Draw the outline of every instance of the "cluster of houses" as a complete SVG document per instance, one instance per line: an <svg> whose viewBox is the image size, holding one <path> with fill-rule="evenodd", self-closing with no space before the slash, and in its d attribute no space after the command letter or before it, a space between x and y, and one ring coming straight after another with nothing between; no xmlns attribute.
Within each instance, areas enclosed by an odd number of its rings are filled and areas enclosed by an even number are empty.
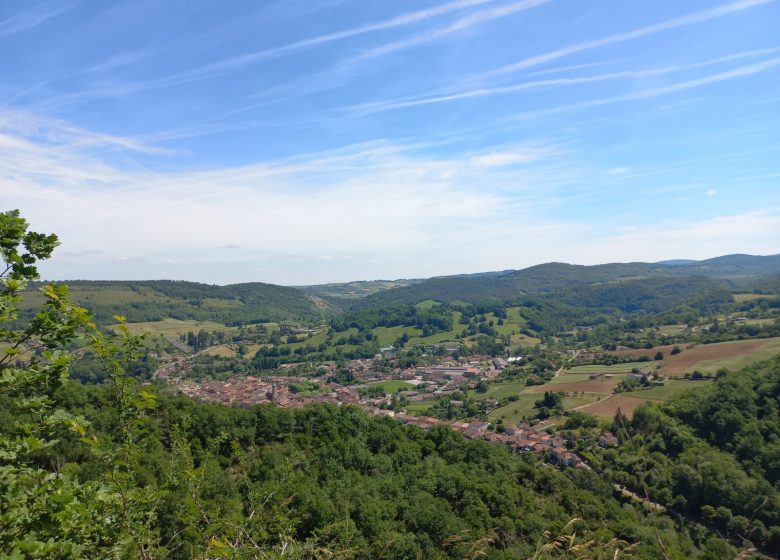
<svg viewBox="0 0 780 560"><path fill-rule="evenodd" d="M561 466L589 469L588 465L577 455L567 450L563 439L537 430L525 423L505 427L503 432L497 432L489 430L490 423L475 419L469 422L459 421L448 421L426 416L412 416L381 409L371 408L368 412L381 416L391 417L400 422L409 425L413 425L425 430L437 425L447 425L455 431L470 439L480 439L490 443L506 445L514 453L532 452L543 456L552 462Z"/></svg>

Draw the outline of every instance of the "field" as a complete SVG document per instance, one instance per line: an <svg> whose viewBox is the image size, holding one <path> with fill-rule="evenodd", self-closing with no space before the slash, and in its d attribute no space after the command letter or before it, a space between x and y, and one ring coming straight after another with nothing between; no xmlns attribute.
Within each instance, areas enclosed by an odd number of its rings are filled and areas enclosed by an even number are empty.
<svg viewBox="0 0 780 560"><path fill-rule="evenodd" d="M769 358L780 352L780 338L769 338L727 342L697 346L689 349L684 349L681 353L674 356L668 356L664 361L661 372L668 375L677 375L697 370L703 373L714 373L721 368L727 368L733 370L739 369L749 364Z"/></svg>
<svg viewBox="0 0 780 560"><path fill-rule="evenodd" d="M424 401L418 402L409 403L405 408L408 413L413 414L420 415L424 415L431 407L436 401Z"/></svg>
<svg viewBox="0 0 780 560"><path fill-rule="evenodd" d="M534 412L534 402L540 399L539 395L527 394L520 394L518 400L501 407L495 409L488 414L489 421L495 421L502 418L505 424L512 423L516 423L526 416L533 416Z"/></svg>
<svg viewBox="0 0 780 560"><path fill-rule="evenodd" d="M689 389L697 389L709 386L713 382L710 380L667 380L664 386L656 386L649 389L645 389L624 393L624 395L643 399L647 399L665 401L673 396Z"/></svg>
<svg viewBox="0 0 780 560"><path fill-rule="evenodd" d="M468 391L468 397L473 399L480 400L491 399L489 398L500 399L515 395L519 395L524 392L529 388L523 381L510 381L512 382L492 383L488 386L488 390L484 393L480 393L473 390ZM540 397L534 397L537 399Z"/></svg>
<svg viewBox="0 0 780 560"><path fill-rule="evenodd" d="M140 335L147 333L168 338L177 338L181 335L190 332L196 333L201 330L212 332L222 331L223 332L232 332L238 329L234 327L228 327L223 324L210 321L180 320L167 318L160 321L136 323L126 323L131 334L136 335ZM116 329L117 325L111 325L111 328Z"/></svg>
<svg viewBox="0 0 780 560"><path fill-rule="evenodd" d="M397 326L393 327L377 327L371 330L375 337L376 336L380 346L388 346L392 344L405 333L411 338L417 337L421 334L420 330L414 327Z"/></svg>
<svg viewBox="0 0 780 560"><path fill-rule="evenodd" d="M370 382L369 386L376 387L381 387L386 394L390 394L398 392L400 390L410 390L414 389L415 385L399 380L388 380L386 381L382 381L371 383Z"/></svg>
<svg viewBox="0 0 780 560"><path fill-rule="evenodd" d="M588 381L591 374L587 373L567 373L555 377L549 381L549 384L557 384L574 383Z"/></svg>
<svg viewBox="0 0 780 560"><path fill-rule="evenodd" d="M218 346L209 349L202 354L226 358L232 358L237 355L236 351L231 348L227 346Z"/></svg>
<svg viewBox="0 0 780 560"><path fill-rule="evenodd" d="M634 411L639 407L645 404L646 399L632 397L621 395L613 395L589 405L578 409L580 411L603 417L613 417L619 408L623 414L629 417L633 416Z"/></svg>
<svg viewBox="0 0 780 560"><path fill-rule="evenodd" d="M651 349L647 349L643 348L639 349L617 350L609 353L619 356L629 356L637 358L643 356L647 356L652 359L657 352L661 351L667 358L675 345L665 345L663 346L658 346ZM685 345L680 345L680 349L685 349Z"/></svg>
<svg viewBox="0 0 780 560"><path fill-rule="evenodd" d="M606 379L582 381L570 383L549 383L537 386L533 386L529 392L538 394L548 391L554 391L572 393L576 392L597 393L607 394L611 393L614 388L620 380L619 378L613 378L611 379Z"/></svg>
<svg viewBox="0 0 780 560"><path fill-rule="evenodd" d="M654 365L654 362L632 362L627 363L608 365L582 365L573 367L568 370L566 374L591 373L630 373L635 368L640 369ZM650 350L646 350L646 352L651 352Z"/></svg>
<svg viewBox="0 0 780 560"><path fill-rule="evenodd" d="M737 303L741 303L752 300L764 298L769 299L773 299L777 296L773 295L760 294L750 293L741 293L739 294L733 294L734 301Z"/></svg>

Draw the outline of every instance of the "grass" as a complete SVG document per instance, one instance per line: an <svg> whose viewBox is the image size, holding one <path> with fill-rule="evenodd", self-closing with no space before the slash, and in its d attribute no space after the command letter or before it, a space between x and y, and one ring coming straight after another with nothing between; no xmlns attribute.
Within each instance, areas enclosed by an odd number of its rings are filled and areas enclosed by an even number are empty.
<svg viewBox="0 0 780 560"><path fill-rule="evenodd" d="M562 402L564 409L569 410L590 404L599 400L600 397L603 398L603 394L591 393L585 393L575 397L565 397Z"/></svg>
<svg viewBox="0 0 780 560"><path fill-rule="evenodd" d="M410 339L417 337L421 334L420 330L414 327L398 326L393 327L377 327L371 330L372 332L379 342L380 346L387 346L391 345L406 332Z"/></svg>
<svg viewBox="0 0 780 560"><path fill-rule="evenodd" d="M697 389L709 386L713 382L710 380L666 380L665 385L653 387L649 389L640 390L623 393L627 396L653 400L665 401L682 392L689 389Z"/></svg>
<svg viewBox="0 0 780 560"><path fill-rule="evenodd" d="M477 400L483 400L492 398L496 399L500 399L514 395L520 395L527 387L524 381L509 381L511 382L495 383L489 384L488 389L485 393L480 393L474 390L468 390L468 397ZM535 396L535 400L541 397Z"/></svg>
<svg viewBox="0 0 780 560"><path fill-rule="evenodd" d="M773 295L762 294L748 293L741 293L739 294L733 294L734 301L737 303L742 303L744 302L762 298L773 299L777 296Z"/></svg>
<svg viewBox="0 0 780 560"><path fill-rule="evenodd" d="M412 390L415 386L411 384L401 380L385 380L387 381L382 381L371 383L370 382L369 386L377 387L381 387L386 394L390 394L398 392L400 390Z"/></svg>
<svg viewBox="0 0 780 560"><path fill-rule="evenodd" d="M433 300L426 300L414 305L419 309L430 309L436 306L440 305L440 303Z"/></svg>
<svg viewBox="0 0 780 560"><path fill-rule="evenodd" d="M504 424L515 423L519 422L524 417L529 417L535 414L534 402L542 398L540 395L521 394L517 401L511 402L504 406L495 409L488 413L489 420L494 422L499 419L503 419Z"/></svg>
<svg viewBox="0 0 780 560"><path fill-rule="evenodd" d="M421 402L416 402L410 403L405 407L407 412L411 414L422 415L430 409L436 401L423 401Z"/></svg>
<svg viewBox="0 0 780 560"><path fill-rule="evenodd" d="M141 335L148 332L153 335L164 336L170 338L177 338L182 334L186 334L190 332L196 333L200 330L205 330L211 332L232 332L238 329L234 327L228 327L223 324L210 321L180 320L167 318L160 321L135 323L128 323L127 326L131 334L136 335ZM111 328L116 329L117 325L111 325Z"/></svg>
<svg viewBox="0 0 780 560"><path fill-rule="evenodd" d="M688 328L684 325L661 325L658 329L658 333L673 336L679 334Z"/></svg>
<svg viewBox="0 0 780 560"><path fill-rule="evenodd" d="M767 339L767 344L764 346L746 354L709 360L703 360L696 363L690 371L697 370L706 374L712 374L717 373L718 369L725 368L733 371L741 369L753 363L765 360L771 358L780 353L780 338Z"/></svg>
<svg viewBox="0 0 780 560"><path fill-rule="evenodd" d="M510 340L512 344L522 346L530 346L537 345L541 344L541 339L521 334L517 334L515 335L511 335Z"/></svg>
<svg viewBox="0 0 780 560"><path fill-rule="evenodd" d="M236 352L229 347L225 346L220 346L208 350L204 353L205 355L216 356L226 358L231 358L236 356Z"/></svg>
<svg viewBox="0 0 780 560"><path fill-rule="evenodd" d="M582 365L573 367L568 370L567 375L571 374L588 373L630 373L634 367L640 369L647 367L652 367L659 362L652 361L647 362L634 362L618 364L614 364L609 366L603 365ZM654 350L648 350L648 352L654 352Z"/></svg>
<svg viewBox="0 0 780 560"><path fill-rule="evenodd" d="M567 373L562 375L555 377L548 382L547 385L551 385L567 383L573 383L585 381L588 381L590 377L590 373Z"/></svg>

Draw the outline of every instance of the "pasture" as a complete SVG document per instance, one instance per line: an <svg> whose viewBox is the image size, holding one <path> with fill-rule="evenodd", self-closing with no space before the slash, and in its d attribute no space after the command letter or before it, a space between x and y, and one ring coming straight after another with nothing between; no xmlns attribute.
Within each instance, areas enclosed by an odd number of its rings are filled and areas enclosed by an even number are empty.
<svg viewBox="0 0 780 560"><path fill-rule="evenodd" d="M521 394L517 401L511 402L504 406L494 409L488 413L488 421L495 422L500 419L506 424L519 422L522 418L533 416L535 412L534 403L541 398L539 395L527 394Z"/></svg>
<svg viewBox="0 0 780 560"><path fill-rule="evenodd" d="M526 392L529 388L524 381L508 381L510 382L492 383L488 385L488 390L484 393L480 393L474 390L468 390L467 397L477 400L496 399L500 399ZM539 397L535 397L537 400Z"/></svg>
<svg viewBox="0 0 780 560"><path fill-rule="evenodd" d="M665 401L680 393L690 389L699 389L707 387L712 384L712 380L679 380L671 379L666 381L663 386L655 386L648 389L642 389L625 393L625 396L661 401Z"/></svg>
<svg viewBox="0 0 780 560"><path fill-rule="evenodd" d="M201 330L212 332L220 332L231 333L236 331L237 327L228 327L223 324L210 321L180 320L175 319L167 318L160 321L132 323L127 323L128 329L132 335L141 335L145 333L149 333L156 336L162 336L168 338L177 338L181 335L190 332L196 333ZM110 327L115 331L119 325L111 325Z"/></svg>
<svg viewBox="0 0 780 560"><path fill-rule="evenodd" d="M628 417L632 417L635 410L646 403L647 399L631 397L623 395L613 395L583 407L577 409L581 412L584 412L602 417L613 417L619 410Z"/></svg>
<svg viewBox="0 0 780 560"><path fill-rule="evenodd" d="M585 365L575 366L567 370L567 374L594 373L608 373L612 374L625 373L629 373L635 368L640 369L654 366L655 362L646 362L633 362L608 365ZM646 352L651 352L650 350L646 350Z"/></svg>
<svg viewBox="0 0 780 560"><path fill-rule="evenodd" d="M411 390L415 387L414 385L401 380L388 380L375 382L369 384L370 387L381 387L383 391L387 394L392 394L401 391Z"/></svg>
<svg viewBox="0 0 780 560"><path fill-rule="evenodd" d="M661 372L666 375L677 375L692 372L696 370L706 374L715 374L718 369L725 368L732 370L738 370L752 363L767 359L780 353L780 337L764 339L756 339L701 345L685 349L679 354L665 358Z"/></svg>
<svg viewBox="0 0 780 560"><path fill-rule="evenodd" d="M734 301L737 303L742 303L748 301L765 298L766 299L773 299L777 297L774 295L751 293L738 293L733 295Z"/></svg>

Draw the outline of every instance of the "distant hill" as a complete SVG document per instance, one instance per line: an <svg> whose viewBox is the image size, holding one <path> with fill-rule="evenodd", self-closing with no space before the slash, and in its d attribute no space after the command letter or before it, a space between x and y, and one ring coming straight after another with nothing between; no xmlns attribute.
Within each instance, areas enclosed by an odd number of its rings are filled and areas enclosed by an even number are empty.
<svg viewBox="0 0 780 560"><path fill-rule="evenodd" d="M686 259L673 259L671 260L659 261L654 264L670 266L675 266L692 264L697 262L696 260Z"/></svg>
<svg viewBox="0 0 780 560"><path fill-rule="evenodd" d="M295 287L308 294L326 298L340 298L351 299L362 298L382 291L416 284L424 281L424 279L399 279L393 280L354 281L345 283L330 283L317 285L299 286Z"/></svg>
<svg viewBox="0 0 780 560"><path fill-rule="evenodd" d="M288 320L313 321L337 311L332 305L313 295L309 295L296 288L260 283L247 283L221 286L182 281L157 280L153 281L68 281L75 302L89 309L100 324L114 323L113 315L123 315L131 322L157 321L164 318L208 320L231 324L238 324ZM24 302L23 311L32 309L40 300L36 284L29 287Z"/></svg>
<svg viewBox="0 0 780 560"><path fill-rule="evenodd" d="M614 263L589 266L552 262L523 269L418 279L380 280L291 287L260 283L247 283L222 286L182 281L69 281L75 301L90 309L100 323L111 323L115 314L125 315L131 322L155 321L165 318L207 320L236 324L289 320L311 322L347 312L403 304L415 304L430 300L445 303L467 303L476 304L513 301L523 297L551 299L568 305L654 312L700 297L705 301L721 301L728 296L727 290L757 291L763 293L777 293L780 286L780 255L756 256L736 254L699 261L667 261L663 263ZM27 298L27 310L31 309L39 296L31 285Z"/></svg>
<svg viewBox="0 0 780 560"><path fill-rule="evenodd" d="M520 270L512 270L499 273L442 277L434 278L412 285L376 293L367 297L360 305L368 307L433 300L448 303L458 302L475 303L489 301L503 301L526 295L551 295L567 289L631 280L654 278L679 278L702 277L720 282L721 288L739 288L754 282L760 277L780 273L780 255L764 256L738 255L728 255L722 257L672 266L656 263L614 263L589 266L560 263L547 263Z"/></svg>

